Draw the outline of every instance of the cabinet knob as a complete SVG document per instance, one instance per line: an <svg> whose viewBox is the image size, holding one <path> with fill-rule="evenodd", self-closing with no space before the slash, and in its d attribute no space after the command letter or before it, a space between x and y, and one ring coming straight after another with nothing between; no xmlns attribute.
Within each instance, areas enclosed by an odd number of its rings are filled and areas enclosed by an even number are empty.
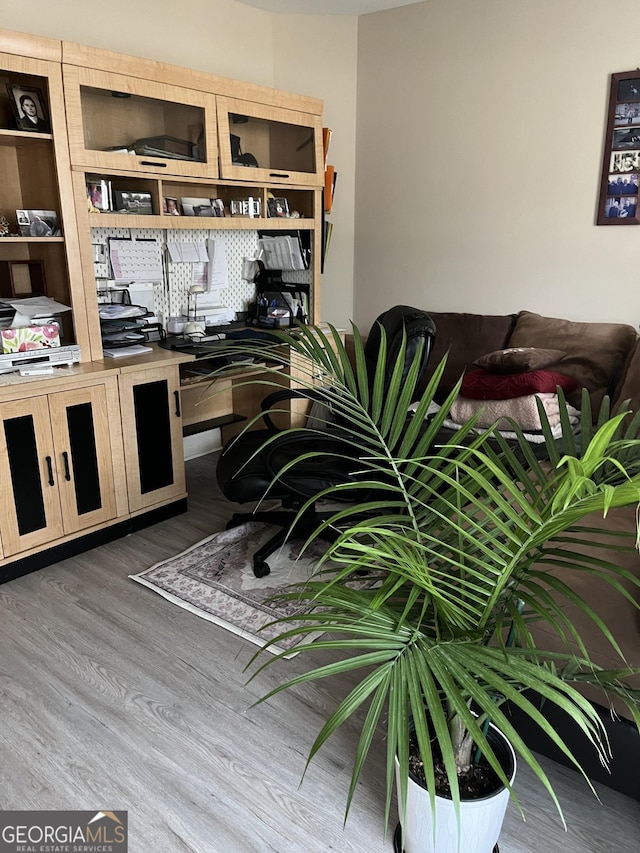
<svg viewBox="0 0 640 853"><path fill-rule="evenodd" d="M270 177L275 178L283 178L287 179L291 176L289 174L281 173L270 173Z"/></svg>
<svg viewBox="0 0 640 853"><path fill-rule="evenodd" d="M165 168L167 167L167 164L162 162L154 161L141 161L141 165L156 168L160 167Z"/></svg>

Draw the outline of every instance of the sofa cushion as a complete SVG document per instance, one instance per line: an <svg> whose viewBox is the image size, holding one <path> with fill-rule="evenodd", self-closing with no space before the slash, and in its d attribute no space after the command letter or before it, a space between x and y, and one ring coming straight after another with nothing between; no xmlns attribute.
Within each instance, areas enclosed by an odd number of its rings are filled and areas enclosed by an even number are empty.
<svg viewBox="0 0 640 853"><path fill-rule="evenodd" d="M623 368L620 382L612 398L612 408L615 410L621 402L629 400L629 408L634 411L640 411L640 338L635 346L629 354Z"/></svg>
<svg viewBox="0 0 640 853"><path fill-rule="evenodd" d="M476 400L502 400L542 393L557 394L557 386L561 387L566 393L577 389L577 383L573 378L553 371L540 370L529 371L520 373L500 374L491 373L484 370L474 370L466 373L461 386L460 394L465 397Z"/></svg>
<svg viewBox="0 0 640 853"><path fill-rule="evenodd" d="M426 373L425 384L445 355L449 352L447 363L439 388L438 401L442 401L474 360L489 352L506 348L517 315L482 315L466 313L445 312L441 313L428 311L436 326L435 342Z"/></svg>
<svg viewBox="0 0 640 853"><path fill-rule="evenodd" d="M544 316L523 310L518 314L513 332L508 343L508 347L534 347L562 349L568 354L554 366L556 370L572 377L578 382L579 388L586 387L590 394L592 410L597 411L604 395L613 391L626 357L636 343L636 331L631 325L611 323L578 322ZM566 396L573 405L580 406L581 391L577 390Z"/></svg>
<svg viewBox="0 0 640 853"><path fill-rule="evenodd" d="M565 356L566 352L560 350L531 347L517 347L495 351L487 354L474 361L475 366L491 373L508 374L541 370L555 364Z"/></svg>

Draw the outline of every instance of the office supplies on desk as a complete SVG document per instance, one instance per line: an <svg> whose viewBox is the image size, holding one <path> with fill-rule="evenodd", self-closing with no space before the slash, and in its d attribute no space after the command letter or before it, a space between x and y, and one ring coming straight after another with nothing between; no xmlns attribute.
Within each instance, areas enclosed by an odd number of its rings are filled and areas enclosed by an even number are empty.
<svg viewBox="0 0 640 853"><path fill-rule="evenodd" d="M154 351L151 347L145 346L138 344L133 344L135 345L119 347L117 349L105 348L103 349L103 353L106 358L115 358L130 357L144 354L145 353Z"/></svg>

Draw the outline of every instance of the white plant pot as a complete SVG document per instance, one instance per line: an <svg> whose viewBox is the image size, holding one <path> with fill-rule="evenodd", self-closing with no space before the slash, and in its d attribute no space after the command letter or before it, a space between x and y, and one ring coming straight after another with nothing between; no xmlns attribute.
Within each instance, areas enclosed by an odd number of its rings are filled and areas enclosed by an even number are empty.
<svg viewBox="0 0 640 853"><path fill-rule="evenodd" d="M406 853L491 853L497 844L509 799L509 790L503 787L490 796L480 799L462 801L460 805L460 820L458 824L452 800L437 796L435 813L436 829L434 841L432 808L427 789L408 778L407 805L402 824L402 849L396 844L396 850ZM516 757L510 742L491 724L492 745L496 750L495 739L501 741L508 758L507 776L512 785L516 775ZM396 784L399 792L398 766L396 761Z"/></svg>

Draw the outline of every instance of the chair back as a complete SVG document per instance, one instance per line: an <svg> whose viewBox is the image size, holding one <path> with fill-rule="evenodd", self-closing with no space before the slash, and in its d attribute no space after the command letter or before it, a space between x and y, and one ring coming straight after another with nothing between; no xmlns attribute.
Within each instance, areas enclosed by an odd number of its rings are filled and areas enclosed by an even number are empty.
<svg viewBox="0 0 640 853"><path fill-rule="evenodd" d="M385 376L385 388L390 383L394 364L402 342L403 330L406 330L407 344L403 380L406 376L419 346L423 345L420 369L420 376L426 371L436 335L436 327L428 313L418 309L398 304L380 315L373 324L367 339L364 352L370 384L373 380L382 336L381 330L384 329L387 343L387 372Z"/></svg>

